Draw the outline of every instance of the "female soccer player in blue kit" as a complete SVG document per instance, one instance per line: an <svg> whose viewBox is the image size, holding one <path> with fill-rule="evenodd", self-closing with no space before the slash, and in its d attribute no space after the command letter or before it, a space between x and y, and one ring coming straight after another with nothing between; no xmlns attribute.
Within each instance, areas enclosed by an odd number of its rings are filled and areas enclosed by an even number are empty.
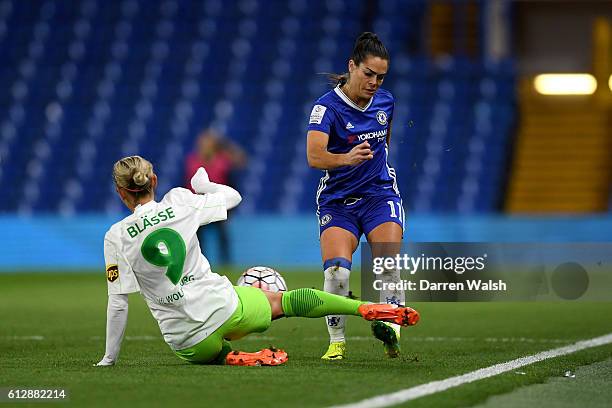
<svg viewBox="0 0 612 408"><path fill-rule="evenodd" d="M369 243L394 243L399 247L403 235L404 213L394 171L387 162L395 98L388 91L380 88L389 67L389 53L376 34L365 32L358 37L348 64L348 73L331 76L338 86L319 98L313 106L309 121L307 139L307 156L309 166L326 171L320 181L316 196L320 229L320 241L325 279L324 291L348 296L352 255L356 250L361 235L365 234ZM321 357L326 360L341 360L345 358L345 316L327 316L327 323L330 339L328 351ZM373 334L384 343L386 355L396 358L399 354L399 326L377 323L372 325ZM381 302L388 303L405 304L405 296L402 290L391 291L385 290L380 292ZM381 277L383 281L399 282L400 276L398 270L387 270Z"/></svg>

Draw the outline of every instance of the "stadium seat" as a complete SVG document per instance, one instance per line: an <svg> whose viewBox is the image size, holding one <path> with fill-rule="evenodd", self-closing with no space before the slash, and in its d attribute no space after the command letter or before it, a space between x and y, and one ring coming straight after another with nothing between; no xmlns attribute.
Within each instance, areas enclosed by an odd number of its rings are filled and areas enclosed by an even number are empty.
<svg viewBox="0 0 612 408"><path fill-rule="evenodd" d="M108 2L85 0L70 5L59 0L46 0L37 13L31 13L25 2L6 0L0 8L0 39L6 61L0 69L0 81L5 92L0 94L0 188L7 193L0 203L2 212L42 213L57 212L64 214L123 211L114 193L109 168L121 154L143 154L158 164L161 192L184 182L182 159L192 149L197 132L206 125L216 126L249 152L249 165L236 176L245 201L238 211L249 213L279 212L289 214L316 210L314 197L321 172L308 167L305 154L307 116L315 99L330 88L323 73L343 71L355 37L363 30L365 3L346 0L327 0L314 5L304 0L296 0L270 7L261 0L221 1L165 1L150 4L143 0ZM390 161L396 168L405 205L409 211L474 213L497 211L509 140L515 113L514 100L515 69L513 60L494 62L451 55L433 60L414 47L427 12L427 2L390 0L376 8L371 24L391 50L391 71L384 85L395 94L396 102Z"/></svg>

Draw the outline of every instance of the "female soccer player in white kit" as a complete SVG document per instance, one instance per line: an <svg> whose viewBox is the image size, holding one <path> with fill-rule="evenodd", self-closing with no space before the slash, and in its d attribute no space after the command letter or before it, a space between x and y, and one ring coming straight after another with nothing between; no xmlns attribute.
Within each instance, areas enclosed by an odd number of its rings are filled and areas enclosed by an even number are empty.
<svg viewBox="0 0 612 408"><path fill-rule="evenodd" d="M195 194L184 188L173 188L158 202L153 198L157 180L151 163L139 156L129 156L114 164L113 176L117 191L123 202L133 213L111 227L104 238L104 250L109 298L107 312L106 353L97 366L113 365L117 360L127 322L128 298L127 294L140 291L159 326L165 341L179 357L189 362L202 364L211 363L237 365L278 365L287 361L287 355L283 350L265 349L255 353L232 351L228 340L238 339L250 333L265 331L274 319L284 316L321 317L331 314L357 315L369 320L380 320L406 325L416 324L419 319L418 313L410 308L384 304L370 304L311 289L298 289L282 293L273 293L250 287L234 287L227 278L213 273L209 263L200 250L196 232L201 225L226 219L228 210L238 205L241 200L240 194L230 187L210 182L204 169L200 168L191 181Z"/></svg>

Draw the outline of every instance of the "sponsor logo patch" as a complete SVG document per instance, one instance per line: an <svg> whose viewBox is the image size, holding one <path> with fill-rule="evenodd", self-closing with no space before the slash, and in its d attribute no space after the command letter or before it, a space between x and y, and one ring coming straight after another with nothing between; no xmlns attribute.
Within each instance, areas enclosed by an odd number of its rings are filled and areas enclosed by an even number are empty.
<svg viewBox="0 0 612 408"><path fill-rule="evenodd" d="M352 136L352 135L348 137L349 142L351 143L357 139L361 142L368 140L377 138L380 139L384 139L386 137L388 129L384 127L384 129L378 131L370 132L362 134L356 136Z"/></svg>
<svg viewBox="0 0 612 408"><path fill-rule="evenodd" d="M323 226L327 224L332 220L332 216L330 214L326 214L320 218L320 225Z"/></svg>
<svg viewBox="0 0 612 408"><path fill-rule="evenodd" d="M108 265L106 268L106 272L107 280L112 283L113 282L118 279L119 275L119 272L118 265Z"/></svg>
<svg viewBox="0 0 612 408"><path fill-rule="evenodd" d="M354 127L351 122L348 122L346 126L346 129L353 129Z"/></svg>
<svg viewBox="0 0 612 408"><path fill-rule="evenodd" d="M383 126L387 124L387 115L384 111L380 110L382 111L378 111L376 115L376 118L379 123L379 124L383 125Z"/></svg>
<svg viewBox="0 0 612 408"><path fill-rule="evenodd" d="M327 107L326 107L322 105L315 105L312 110L311 113L310 117L309 124L321 124L323 118Z"/></svg>

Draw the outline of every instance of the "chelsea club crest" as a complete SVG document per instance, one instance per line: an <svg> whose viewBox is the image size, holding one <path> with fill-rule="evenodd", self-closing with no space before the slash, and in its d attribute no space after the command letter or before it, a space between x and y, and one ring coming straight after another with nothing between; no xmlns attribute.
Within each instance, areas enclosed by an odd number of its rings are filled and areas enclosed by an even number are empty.
<svg viewBox="0 0 612 408"><path fill-rule="evenodd" d="M383 111L381 110L377 112L376 117L377 120L379 124L383 125L383 126L387 124L387 114Z"/></svg>
<svg viewBox="0 0 612 408"><path fill-rule="evenodd" d="M320 224L321 226L325 226L327 224L331 221L332 217L330 214L326 214L320 218Z"/></svg>

